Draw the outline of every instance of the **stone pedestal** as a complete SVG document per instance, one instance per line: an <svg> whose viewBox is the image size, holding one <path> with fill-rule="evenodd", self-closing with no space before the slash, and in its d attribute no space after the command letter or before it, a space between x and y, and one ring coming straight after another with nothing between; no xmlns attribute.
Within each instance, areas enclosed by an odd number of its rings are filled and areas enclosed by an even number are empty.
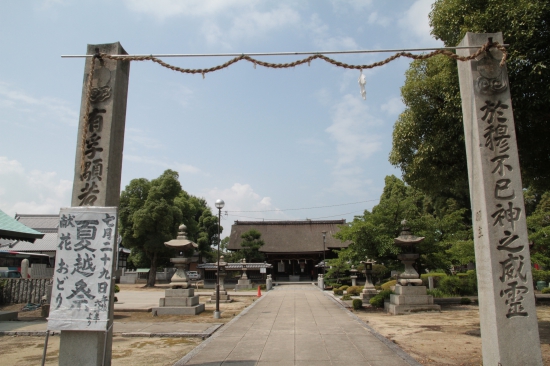
<svg viewBox="0 0 550 366"><path fill-rule="evenodd" d="M167 289L165 292L165 297L159 300L159 307L151 309L154 316L159 315L195 315L199 314L205 310L205 304L199 304L199 296L194 296L194 289Z"/></svg>
<svg viewBox="0 0 550 366"><path fill-rule="evenodd" d="M352 286L356 286L356 282L357 276L352 276L350 277L352 282Z"/></svg>
<svg viewBox="0 0 550 366"><path fill-rule="evenodd" d="M270 291L272 288L272 279L271 275L267 275L266 284L266 291Z"/></svg>
<svg viewBox="0 0 550 366"><path fill-rule="evenodd" d="M323 274L319 274L318 277L318 287L322 290L324 290L324 279Z"/></svg>
<svg viewBox="0 0 550 366"><path fill-rule="evenodd" d="M363 301L368 303L370 299L377 295L378 293L378 291L373 287L371 288L363 288L363 289L360 296Z"/></svg>
<svg viewBox="0 0 550 366"><path fill-rule="evenodd" d="M220 296L219 303L228 303L232 302L232 300L228 294L225 288L224 282L226 275L225 271L223 272L220 271L219 286L220 286L219 291ZM208 303L216 303L216 291L214 291Z"/></svg>
<svg viewBox="0 0 550 366"><path fill-rule="evenodd" d="M174 265L176 267L176 271L172 277L170 285L172 289L180 288L185 289L189 287L189 280L186 271L187 267L191 260L190 258L176 257L178 258L171 258L170 260Z"/></svg>
<svg viewBox="0 0 550 366"><path fill-rule="evenodd" d="M390 302L385 304L385 311L394 315L404 314L408 314L412 312L427 311L441 311L440 305L434 305L433 296L427 295L426 286L407 286L395 285L395 294L390 295Z"/></svg>
<svg viewBox="0 0 550 366"><path fill-rule="evenodd" d="M418 286L422 285L422 280L418 277L420 277L412 265L413 265L416 260L420 255L415 253L408 254L400 254L396 257L401 260L405 267L405 271L399 275L397 283L403 286L412 285Z"/></svg>
<svg viewBox="0 0 550 366"><path fill-rule="evenodd" d="M238 280L238 284L236 285L235 286L235 290L237 291L241 290L252 289L252 285L250 280L248 279L242 279L242 278Z"/></svg>

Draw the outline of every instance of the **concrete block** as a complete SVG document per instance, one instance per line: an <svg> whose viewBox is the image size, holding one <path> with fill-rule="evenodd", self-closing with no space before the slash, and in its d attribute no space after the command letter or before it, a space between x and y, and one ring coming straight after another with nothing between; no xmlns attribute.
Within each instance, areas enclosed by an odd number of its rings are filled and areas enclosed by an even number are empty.
<svg viewBox="0 0 550 366"><path fill-rule="evenodd" d="M191 297L168 297L164 299L164 305L160 305L162 306L169 307L174 307L183 306L181 307L189 306L193 306L198 304L199 302L199 298L198 296L195 296Z"/></svg>
<svg viewBox="0 0 550 366"><path fill-rule="evenodd" d="M152 309L153 316L158 315L196 315L203 312L205 309L205 304L198 304L198 305L186 307L161 307Z"/></svg>
<svg viewBox="0 0 550 366"><path fill-rule="evenodd" d="M165 296L166 298L171 297L190 297L194 296L194 289L190 288L191 289L169 289L165 290Z"/></svg>
<svg viewBox="0 0 550 366"><path fill-rule="evenodd" d="M391 294L390 297L390 303L397 305L429 305L433 304L433 297L428 295L419 295L415 296L407 295L408 296L403 295L399 295Z"/></svg>
<svg viewBox="0 0 550 366"><path fill-rule="evenodd" d="M412 295L410 296L426 295L427 291L426 286L395 286L395 290L394 291L396 295Z"/></svg>

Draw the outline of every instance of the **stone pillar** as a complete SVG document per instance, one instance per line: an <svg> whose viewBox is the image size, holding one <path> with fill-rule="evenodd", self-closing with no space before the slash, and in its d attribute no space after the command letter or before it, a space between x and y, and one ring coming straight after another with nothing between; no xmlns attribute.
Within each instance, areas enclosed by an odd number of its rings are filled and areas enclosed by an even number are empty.
<svg viewBox="0 0 550 366"><path fill-rule="evenodd" d="M74 179L71 205L75 207L82 206L94 206L117 207L119 203L125 124L126 109L130 62L117 61L105 59L96 59L92 84L91 101L85 142L82 138L85 129L84 122L87 102L86 98L88 79L92 58L87 58L85 66L82 98L79 125L78 129ZM127 54L119 42L111 44L88 45L87 54L94 54L97 47L101 53L112 54ZM82 153L84 153L84 165L82 170Z"/></svg>
<svg viewBox="0 0 550 366"><path fill-rule="evenodd" d="M470 193L473 216L481 334L482 342L483 365L543 365L542 360L531 268L525 212L513 114L506 67L500 67L501 52L497 48L493 48L473 61L458 62L469 179ZM456 50L459 55L466 56L475 52L478 47L486 43L489 37L503 45L502 33L479 34L467 33L459 46L473 46L477 48Z"/></svg>
<svg viewBox="0 0 550 366"><path fill-rule="evenodd" d="M429 290L433 290L434 288L434 280L433 276L429 276L428 279L428 286Z"/></svg>
<svg viewBox="0 0 550 366"><path fill-rule="evenodd" d="M324 279L323 274L319 274L318 277L318 287L322 290L324 290Z"/></svg>
<svg viewBox="0 0 550 366"><path fill-rule="evenodd" d="M125 122L130 62L106 60L95 60L95 68L92 80L92 94L87 131L84 125L84 116L86 112L87 81L92 61L90 56L85 62L83 89L76 150L75 169L71 207L84 206L118 207L119 203ZM105 366L111 365L112 339L112 327L105 343L105 332L61 331L59 359L59 366L66 366L80 364L101 366L105 352ZM87 45L87 55L93 55L97 47L101 53L112 54L127 54L119 42L111 44ZM112 291L110 298L110 326L113 322L114 296ZM84 153L84 169L80 169ZM85 131L85 142L81 139ZM115 269L114 262L111 274ZM118 251L117 247L112 249Z"/></svg>
<svg viewBox="0 0 550 366"><path fill-rule="evenodd" d="M29 278L29 260L27 259L23 259L21 263L21 276L24 280L25 279Z"/></svg>
<svg viewBox="0 0 550 366"><path fill-rule="evenodd" d="M272 279L271 275L267 275L266 284L266 291L270 291L272 288Z"/></svg>

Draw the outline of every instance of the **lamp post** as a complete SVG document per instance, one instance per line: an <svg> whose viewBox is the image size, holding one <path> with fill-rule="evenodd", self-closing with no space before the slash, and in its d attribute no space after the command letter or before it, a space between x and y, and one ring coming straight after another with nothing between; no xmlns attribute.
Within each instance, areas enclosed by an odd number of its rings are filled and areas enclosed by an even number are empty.
<svg viewBox="0 0 550 366"><path fill-rule="evenodd" d="M214 318L219 320L220 316L219 304L220 296L219 290L220 291L219 285L220 271L220 232L221 214L221 210L224 206L224 200L218 199L215 203L216 209L217 207L219 211L218 218L218 225L217 248L217 267L216 290L216 309L214 313Z"/></svg>
<svg viewBox="0 0 550 366"><path fill-rule="evenodd" d="M327 231L324 231L322 232L323 236L323 278L326 273L326 236Z"/></svg>

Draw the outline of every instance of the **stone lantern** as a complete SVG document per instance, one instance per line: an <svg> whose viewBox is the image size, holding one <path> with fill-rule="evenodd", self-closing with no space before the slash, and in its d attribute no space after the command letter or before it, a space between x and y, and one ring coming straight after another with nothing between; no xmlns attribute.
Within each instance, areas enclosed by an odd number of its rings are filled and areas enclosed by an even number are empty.
<svg viewBox="0 0 550 366"><path fill-rule="evenodd" d="M419 254L414 253L414 246L423 241L425 237L418 237L414 235L407 226L406 220L402 220L402 232L399 237L394 239L395 244L401 247L403 252L397 256L405 266L404 272L398 276L397 284L394 291L395 293L390 295L390 302L385 302L384 307L386 311L395 315L421 311L440 311L440 305L434 304L433 297L427 294L426 286L422 286L422 281L413 266L414 262L419 258Z"/></svg>
<svg viewBox="0 0 550 366"><path fill-rule="evenodd" d="M177 238L165 243L165 246L176 250L178 254L175 258L171 258L170 260L176 268L176 272L171 279L170 287L174 289L177 288L183 288L185 289L189 287L189 280L186 272L191 261L191 258L186 258L184 252L198 248L197 244L189 240L186 235L186 226L182 224L179 226L179 230Z"/></svg>
<svg viewBox="0 0 550 366"><path fill-rule="evenodd" d="M243 290L252 288L252 284L250 280L248 279L247 274L247 268L246 259L242 259L241 262L242 275L238 281L237 285L235 285L235 291Z"/></svg>
<svg viewBox="0 0 550 366"><path fill-rule="evenodd" d="M178 254L175 258L169 259L177 269L171 280L170 289L165 289L165 297L160 299L158 308L153 308L152 312L154 316L159 315L196 315L204 311L205 305L199 303L199 296L194 296L194 289L189 288L189 280L186 271L192 259L185 256L186 252L198 248L198 245L187 238L185 225L180 225L177 238L165 243L165 246L176 250Z"/></svg>
<svg viewBox="0 0 550 366"><path fill-rule="evenodd" d="M365 267L364 271L366 278L365 284L361 294L362 301L369 301L370 299L378 294L378 292L372 282L372 273L373 265L377 262L373 260L366 257L366 260L361 262Z"/></svg>
<svg viewBox="0 0 550 366"><path fill-rule="evenodd" d="M219 286L220 284L219 291L220 296L219 303L229 303L233 301L228 294L225 288L225 283L224 285L226 274L227 276L226 267L227 263L224 260L224 256L220 256L219 269L220 267L219 276ZM211 299L207 302L212 303L216 303L216 292L215 290L211 297Z"/></svg>
<svg viewBox="0 0 550 366"><path fill-rule="evenodd" d="M359 271L354 267L356 266L352 265L350 271L351 275L350 276L352 282L352 286L356 286L357 272Z"/></svg>
<svg viewBox="0 0 550 366"><path fill-rule="evenodd" d="M405 268L404 272L399 275L397 283L403 286L408 285L414 285L419 286L423 284L418 273L414 268L413 265L419 257L419 253L415 253L415 245L420 243L426 238L414 236L407 226L407 220L401 221L402 229L400 236L394 239L394 243L398 246L402 248L402 253L396 257L403 263Z"/></svg>

